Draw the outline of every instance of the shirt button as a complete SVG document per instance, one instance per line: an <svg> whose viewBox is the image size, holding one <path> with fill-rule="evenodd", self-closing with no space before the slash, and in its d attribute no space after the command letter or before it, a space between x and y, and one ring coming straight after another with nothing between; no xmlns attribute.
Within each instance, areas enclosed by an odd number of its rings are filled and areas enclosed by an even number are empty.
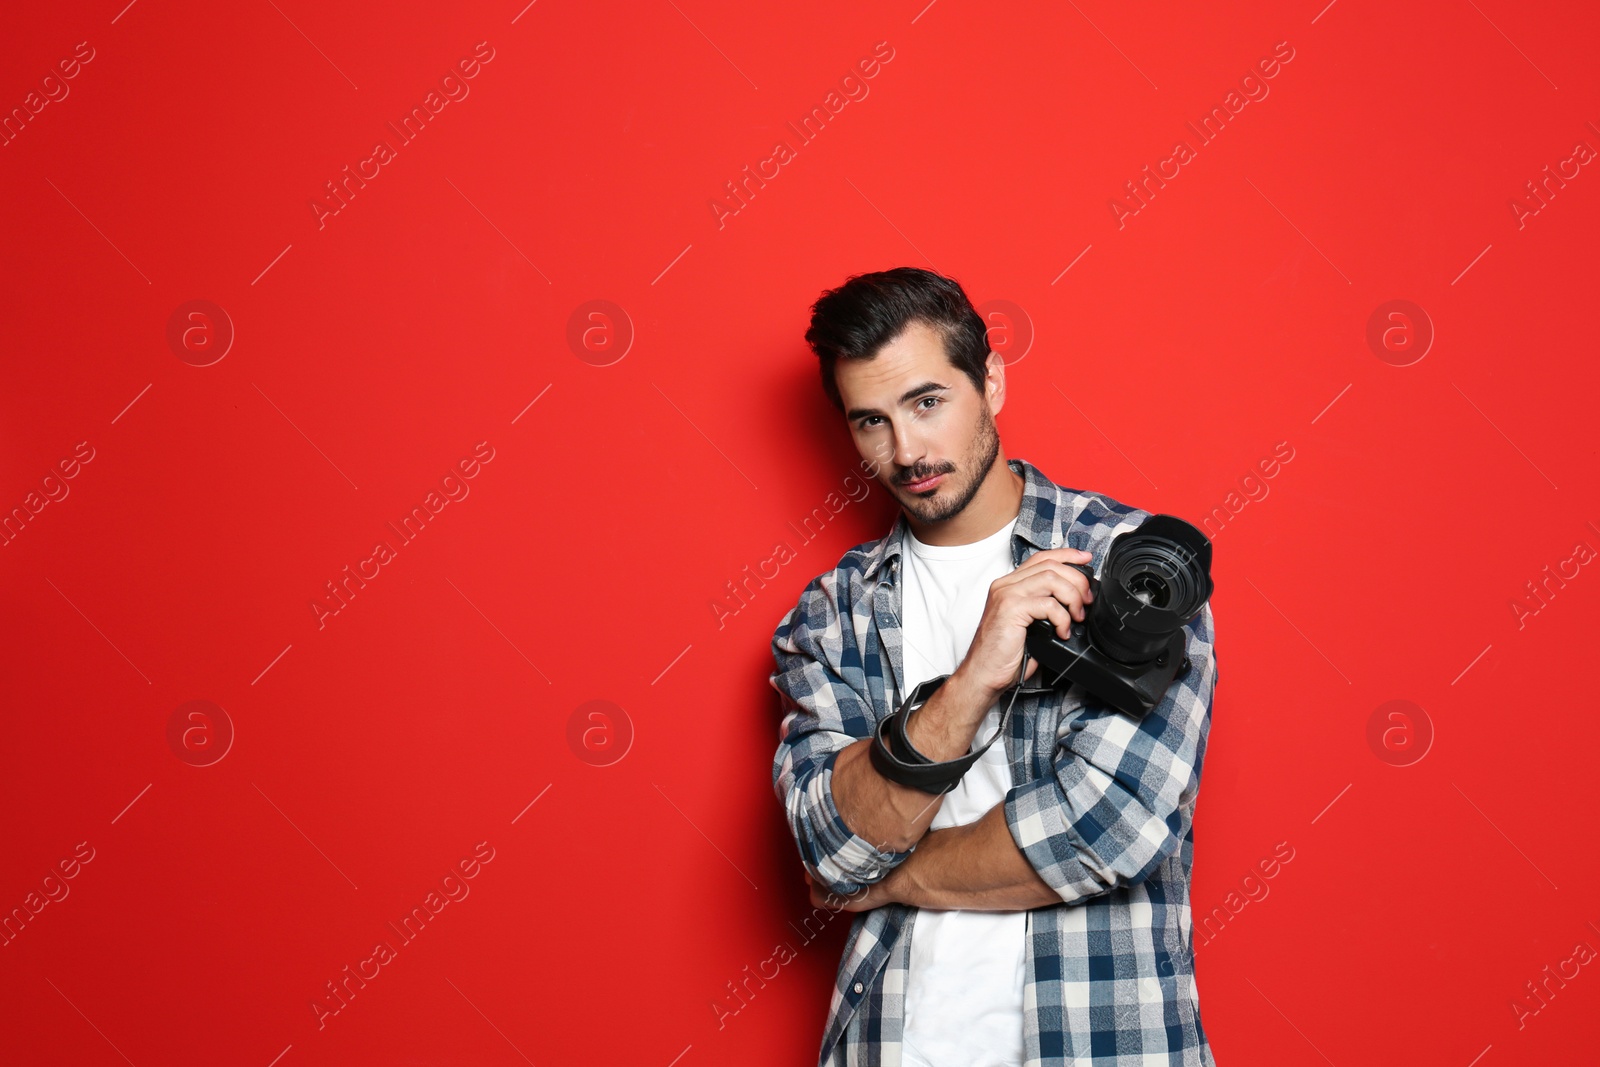
<svg viewBox="0 0 1600 1067"><path fill-rule="evenodd" d="M856 994L861 994L864 989L864 984L858 981L854 984L853 989Z"/></svg>

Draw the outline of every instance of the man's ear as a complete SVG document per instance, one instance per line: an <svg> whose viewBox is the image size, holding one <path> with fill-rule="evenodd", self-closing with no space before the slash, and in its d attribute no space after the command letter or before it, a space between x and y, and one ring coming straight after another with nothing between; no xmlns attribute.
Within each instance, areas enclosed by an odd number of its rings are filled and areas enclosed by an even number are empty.
<svg viewBox="0 0 1600 1067"><path fill-rule="evenodd" d="M1004 406L1006 397L1005 364L1003 358L997 353L991 350L986 360L986 387L985 392L992 414L998 414Z"/></svg>

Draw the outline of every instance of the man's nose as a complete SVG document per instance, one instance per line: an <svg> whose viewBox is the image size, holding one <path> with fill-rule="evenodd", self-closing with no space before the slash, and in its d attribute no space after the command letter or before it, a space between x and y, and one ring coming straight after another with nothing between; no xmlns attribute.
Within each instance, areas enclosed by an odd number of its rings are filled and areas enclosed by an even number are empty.
<svg viewBox="0 0 1600 1067"><path fill-rule="evenodd" d="M918 436L914 433L911 425L902 423L894 428L895 463L902 468L909 469L915 466L925 454L925 450Z"/></svg>

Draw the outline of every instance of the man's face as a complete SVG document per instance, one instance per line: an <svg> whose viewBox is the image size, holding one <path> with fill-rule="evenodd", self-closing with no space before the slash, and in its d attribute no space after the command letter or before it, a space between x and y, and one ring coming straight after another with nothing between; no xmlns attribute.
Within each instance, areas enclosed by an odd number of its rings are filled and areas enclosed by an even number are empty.
<svg viewBox="0 0 1600 1067"><path fill-rule="evenodd" d="M999 439L992 416L1003 402L1003 360L991 352L985 392L980 395L969 378L950 362L940 335L932 328L915 321L869 360L839 360L834 373L859 455L879 467L879 479L910 515L922 524L937 524L961 512L974 497L999 454Z"/></svg>

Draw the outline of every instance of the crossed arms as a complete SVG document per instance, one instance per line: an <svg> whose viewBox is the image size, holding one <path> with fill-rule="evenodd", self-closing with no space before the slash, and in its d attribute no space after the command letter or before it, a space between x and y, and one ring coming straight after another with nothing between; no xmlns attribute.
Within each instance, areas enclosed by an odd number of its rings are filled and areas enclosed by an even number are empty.
<svg viewBox="0 0 1600 1067"><path fill-rule="evenodd" d="M1091 701L1065 714L1046 775L1013 786L1003 802L972 824L929 831L942 798L887 781L871 767L867 750L877 720L869 700L853 613L838 610L838 570L814 578L779 625L771 643L776 667L769 680L785 706L772 776L815 898L848 897L853 911L893 902L923 907L1011 910L1075 903L1145 879L1179 848L1188 832L1188 803L1198 788L1216 674L1210 605L1187 626L1191 668L1139 722ZM968 750L975 727L951 728L972 719L969 702L991 698L946 683L912 719L913 742L933 759L952 758Z"/></svg>
<svg viewBox="0 0 1600 1067"><path fill-rule="evenodd" d="M914 850L879 881L871 883L849 898L821 888L807 872L813 905L834 910L864 911L892 902L927 908L1010 911L1025 910L1061 903L1061 899L1018 849L1006 824L1003 805L996 805L974 823L926 831Z"/></svg>
<svg viewBox="0 0 1600 1067"><path fill-rule="evenodd" d="M884 778L871 764L869 739L855 742L839 752L832 766L831 794L845 824L860 838L887 843L908 855L882 878L844 904L846 910L863 911L889 902L944 909L1023 910L1059 903L1061 899L1025 858L1010 834L1002 805L997 805L976 822L937 830L928 829L945 799ZM985 690L973 688L963 674L951 675L911 720L907 733L918 750L937 760L954 759L970 750L977 721L994 697ZM813 904L839 906L813 881Z"/></svg>

